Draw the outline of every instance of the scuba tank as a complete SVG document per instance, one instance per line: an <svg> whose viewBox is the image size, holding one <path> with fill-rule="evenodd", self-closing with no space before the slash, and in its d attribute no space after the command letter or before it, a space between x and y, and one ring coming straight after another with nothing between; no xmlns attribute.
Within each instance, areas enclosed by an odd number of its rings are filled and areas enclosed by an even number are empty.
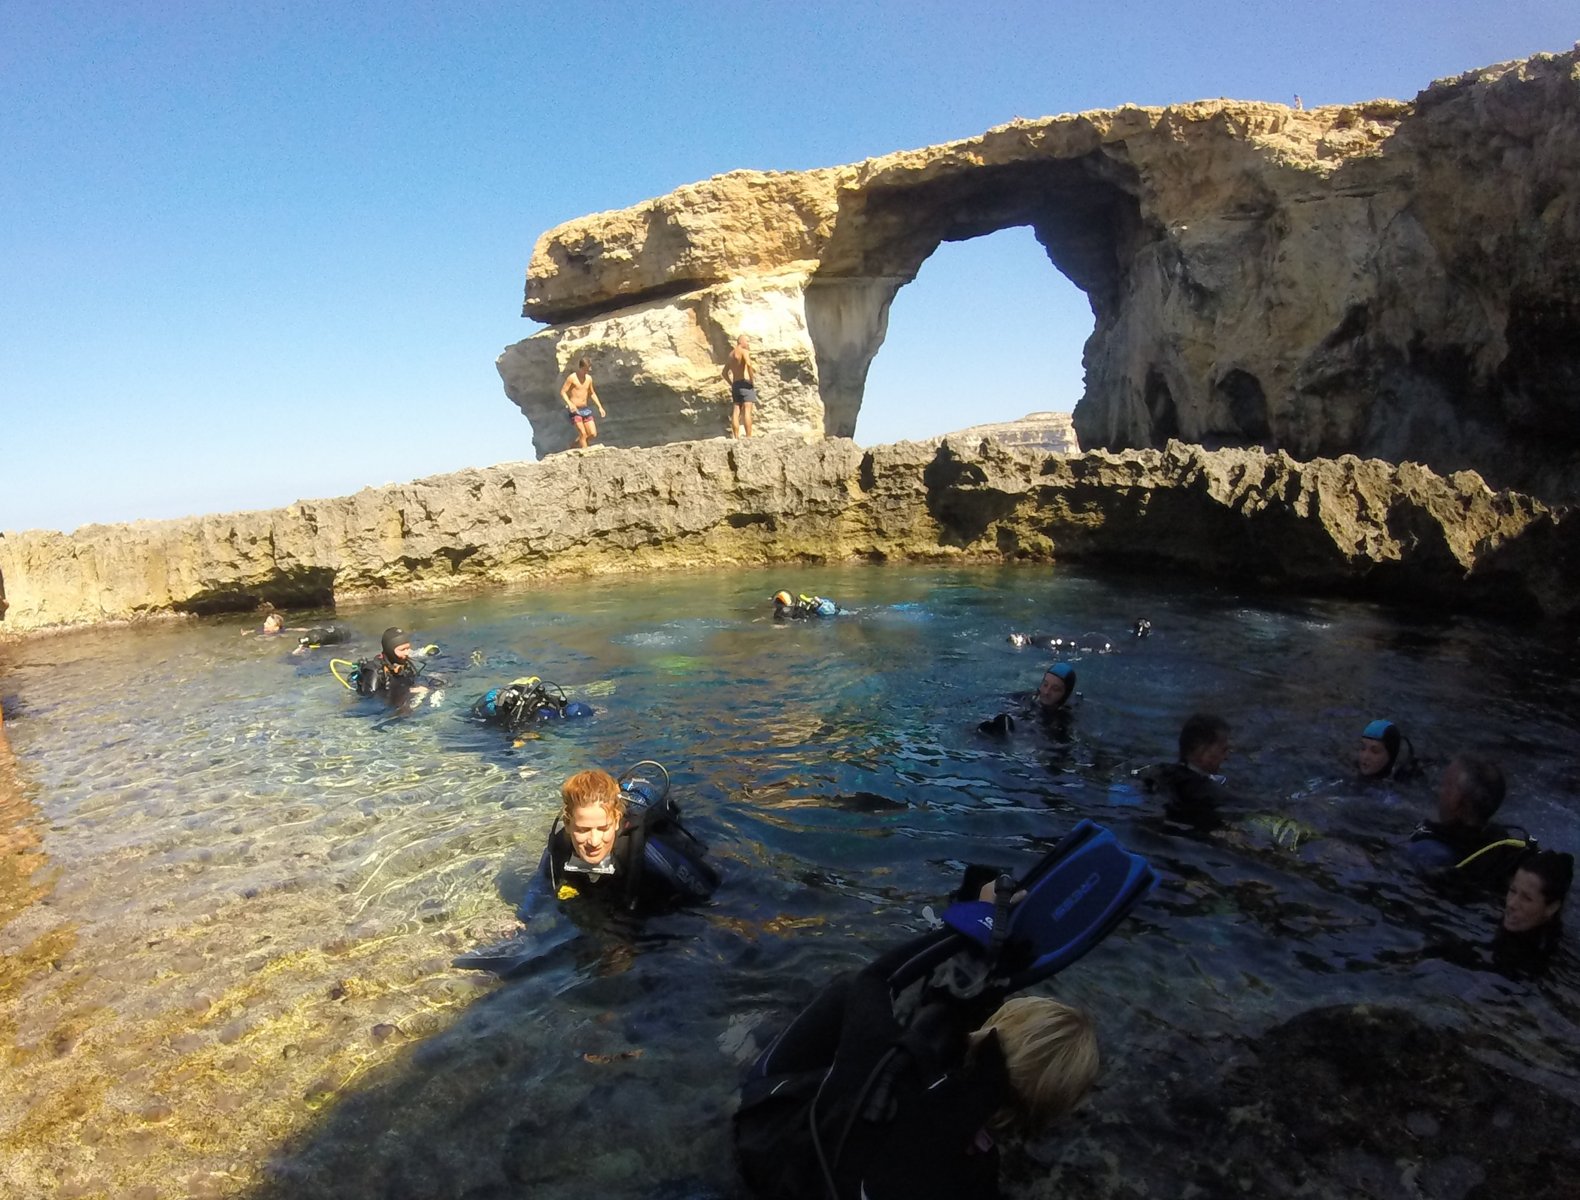
<svg viewBox="0 0 1580 1200"><path fill-rule="evenodd" d="M708 846L681 825L679 808L670 797L670 777L666 767L653 760L643 760L631 766L617 780L627 799L626 824L630 841L629 862L640 867L629 872L626 885L627 906L634 907L643 874L661 880L664 892L675 899L696 902L708 900L721 881L718 871L706 860Z"/></svg>
<svg viewBox="0 0 1580 1200"><path fill-rule="evenodd" d="M678 817L678 809L668 802L671 783L667 769L654 760L641 760L617 777L619 785L628 798L628 806L645 811L654 810L668 810ZM652 771L645 774L637 774L645 768L656 770L656 777L651 777Z"/></svg>

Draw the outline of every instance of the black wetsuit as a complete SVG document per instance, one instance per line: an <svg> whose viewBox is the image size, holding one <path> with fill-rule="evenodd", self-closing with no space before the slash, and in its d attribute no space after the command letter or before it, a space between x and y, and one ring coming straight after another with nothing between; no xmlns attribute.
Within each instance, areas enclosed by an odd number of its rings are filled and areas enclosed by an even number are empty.
<svg viewBox="0 0 1580 1200"><path fill-rule="evenodd" d="M896 1200L935 1196L952 1200L989 1200L998 1196L998 1151L982 1131L990 1117L1014 1098L996 1035L984 1039L967 1059L967 1034L987 1017L982 1003L942 1000L924 1004L908 1027L902 1028L894 1014L888 979L894 968L914 954L915 942L897 948L859 973L836 980L804 1010L759 1061L745 1087L735 1121L736 1142L743 1174L758 1197L798 1200L829 1195L818 1146L840 1199Z"/></svg>
<svg viewBox="0 0 1580 1200"><path fill-rule="evenodd" d="M800 620L820 618L834 615L837 610L837 604L828 598L813 596L800 596L788 606L775 601L774 620Z"/></svg>
<svg viewBox="0 0 1580 1200"><path fill-rule="evenodd" d="M1545 970L1560 940L1562 932L1561 918L1556 916L1542 925L1528 931L1510 932L1499 925L1492 942L1492 960L1497 969L1511 975L1539 975Z"/></svg>
<svg viewBox="0 0 1580 1200"><path fill-rule="evenodd" d="M336 625L309 628L298 640L299 647L315 648L323 646L344 644L350 640L350 632Z"/></svg>
<svg viewBox="0 0 1580 1200"><path fill-rule="evenodd" d="M399 707L408 701L420 675L420 667L413 661L389 661L382 654L371 660L366 660L358 665L356 677L356 689L362 696L381 696L393 707Z"/></svg>
<svg viewBox="0 0 1580 1200"><path fill-rule="evenodd" d="M593 711L585 704L565 700L562 694L553 694L547 688L558 686L518 682L490 690L472 706L471 715L485 723L503 728L512 734L541 721L588 715Z"/></svg>
<svg viewBox="0 0 1580 1200"><path fill-rule="evenodd" d="M1147 790L1163 797L1165 815L1171 820L1199 826L1212 826L1218 823L1220 807L1234 799L1221 781L1183 763L1158 763L1137 773Z"/></svg>
<svg viewBox="0 0 1580 1200"><path fill-rule="evenodd" d="M1506 886L1520 860L1529 849L1529 840L1523 833L1493 822L1477 828L1425 820L1411 835L1406 854L1417 870L1482 890L1499 890Z"/></svg>

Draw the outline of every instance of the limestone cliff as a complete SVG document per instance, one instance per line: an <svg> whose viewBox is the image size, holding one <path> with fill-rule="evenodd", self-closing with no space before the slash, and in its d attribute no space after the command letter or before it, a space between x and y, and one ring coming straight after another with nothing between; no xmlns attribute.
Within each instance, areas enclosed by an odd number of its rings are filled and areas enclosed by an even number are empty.
<svg viewBox="0 0 1580 1200"><path fill-rule="evenodd" d="M1083 446L1156 447L1173 437L1210 446L1282 447L1301 459L1352 452L1451 470L1474 465L1492 479L1569 497L1580 488L1580 54L1573 52L1488 68L1433 85L1410 102L1376 101L1297 112L1276 104L1209 101L1158 109L1132 107L1010 123L968 140L805 173L732 172L625 210L576 219L541 236L528 269L525 314L551 324L500 356L506 391L532 421L539 456L572 441L555 389L572 362L587 353L612 416L606 431L612 444L643 445L717 434L727 424L727 394L717 369L736 332L752 334L763 362L759 427L814 436L851 434L893 297L940 243L1029 224L1055 266L1089 295L1096 326L1085 352L1086 391L1074 417Z"/></svg>
<svg viewBox="0 0 1580 1200"><path fill-rule="evenodd" d="M865 451L848 440L781 437L736 442L720 439L639 450L598 450L441 476L271 511L82 529L71 535L34 531L0 537L0 567L12 606L3 630L13 633L154 615L247 609L266 599L282 605L324 605L390 590L433 591L592 573L798 560L984 557L1142 565L1213 577L1232 584L1411 598L1435 604L1568 613L1576 609L1572 526L1529 497L1489 491L1473 473L1440 478L1423 468L1352 459L1304 464L1254 450L1208 452L1174 442L1162 450L1068 456L1018 449L990 439L898 444Z"/></svg>

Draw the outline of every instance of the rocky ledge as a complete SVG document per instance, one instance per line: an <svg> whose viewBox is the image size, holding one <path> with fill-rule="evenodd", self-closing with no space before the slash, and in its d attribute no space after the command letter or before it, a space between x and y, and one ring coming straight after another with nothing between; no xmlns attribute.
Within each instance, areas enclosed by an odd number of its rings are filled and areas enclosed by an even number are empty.
<svg viewBox="0 0 1580 1200"><path fill-rule="evenodd" d="M1141 566L1221 579L1227 584L1410 600L1453 607L1564 614L1575 611L1573 522L1529 496L1489 490L1473 472L1440 477L1420 466L1351 458L1301 463L1284 454L1185 446L1071 457L955 435L937 444L903 442L866 451L847 439L805 440L785 435L738 442L720 439L633 450L601 449L454 473L270 511L83 528L70 535L34 531L0 537L0 570L12 605L2 629L11 634L160 615L248 610L266 599L278 605L324 605L391 591L434 591L653 569L801 561L980 558Z"/></svg>

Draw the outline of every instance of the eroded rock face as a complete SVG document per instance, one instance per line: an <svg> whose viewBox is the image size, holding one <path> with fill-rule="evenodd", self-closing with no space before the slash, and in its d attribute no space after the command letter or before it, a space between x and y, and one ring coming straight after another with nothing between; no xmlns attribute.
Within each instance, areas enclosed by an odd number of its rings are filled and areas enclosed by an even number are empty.
<svg viewBox="0 0 1580 1200"><path fill-rule="evenodd" d="M866 451L846 439L804 440L788 435L737 442L718 439L639 450L596 450L446 475L271 511L85 528L71 535L34 531L0 538L0 565L12 604L5 627L9 634L162 614L248 610L265 599L280 605L323 605L389 590L434 591L583 574L796 560L993 558L1148 565L1250 585L1412 599L1440 605L1573 613L1574 528L1540 503L1515 493L1493 493L1472 473L1442 479L1422 467L1352 459L1299 464L1286 455L1244 450L1209 452L1175 443L1162 450L1065 456L1003 445L991 439L946 439L940 444L902 443Z"/></svg>
<svg viewBox="0 0 1580 1200"><path fill-rule="evenodd" d="M1451 469L1475 466L1492 478L1566 496L1580 491L1580 53L1493 67L1434 85L1411 102L1379 101L1299 112L1268 103L1204 102L1161 109L1126 108L1012 123L968 140L805 173L732 172L632 208L571 221L540 238L528 272L525 314L551 325L500 356L507 393L533 421L539 455L569 444L568 425L555 407L558 382L583 352L618 403L607 426L611 443L633 445L697 436L728 398L716 369L737 332L752 334L766 363L760 418L766 428L817 436L853 433L869 364L882 342L892 298L940 243L1029 224L1055 267L1088 293L1096 319L1076 426L1084 446L1159 447L1171 437L1212 446L1281 447L1302 458L1353 452Z"/></svg>

